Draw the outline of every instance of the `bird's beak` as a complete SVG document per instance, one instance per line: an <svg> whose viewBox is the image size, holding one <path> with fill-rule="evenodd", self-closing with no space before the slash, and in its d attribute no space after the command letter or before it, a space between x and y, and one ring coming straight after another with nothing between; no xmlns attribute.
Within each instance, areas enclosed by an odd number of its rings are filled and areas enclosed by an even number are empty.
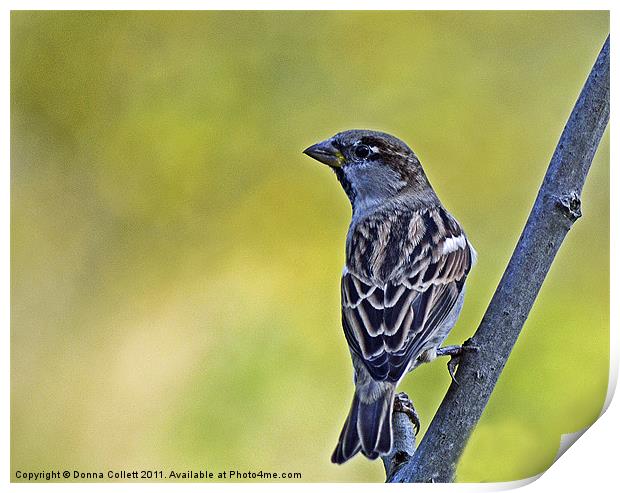
<svg viewBox="0 0 620 493"><path fill-rule="evenodd" d="M303 153L318 161L331 167L342 167L344 163L345 159L343 155L331 142L331 140L327 140L311 146L304 150Z"/></svg>

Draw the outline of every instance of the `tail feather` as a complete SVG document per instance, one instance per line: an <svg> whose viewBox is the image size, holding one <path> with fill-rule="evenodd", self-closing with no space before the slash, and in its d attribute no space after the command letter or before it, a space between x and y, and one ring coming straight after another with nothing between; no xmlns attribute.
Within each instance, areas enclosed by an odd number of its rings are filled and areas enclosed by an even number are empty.
<svg viewBox="0 0 620 493"><path fill-rule="evenodd" d="M394 394L393 391L391 397L387 400L389 401L389 405L386 418L383 423L383 425L379 434L379 437L377 445L377 450L381 451L381 454L387 454L391 451L393 443L392 420L392 414L394 399Z"/></svg>
<svg viewBox="0 0 620 493"><path fill-rule="evenodd" d="M342 464L357 453L361 449L361 445L357 429L359 402L357 394L354 394L353 400L349 414L342 429L337 446L332 455L331 459L333 463Z"/></svg>
<svg viewBox="0 0 620 493"><path fill-rule="evenodd" d="M347 461L361 450L364 455L370 459L375 459L390 452L392 445L392 410L394 398L394 388L388 388L383 394L379 395L377 399L371 402L362 402L355 392L349 414L340 435L338 444L332 455L331 461L340 465Z"/></svg>

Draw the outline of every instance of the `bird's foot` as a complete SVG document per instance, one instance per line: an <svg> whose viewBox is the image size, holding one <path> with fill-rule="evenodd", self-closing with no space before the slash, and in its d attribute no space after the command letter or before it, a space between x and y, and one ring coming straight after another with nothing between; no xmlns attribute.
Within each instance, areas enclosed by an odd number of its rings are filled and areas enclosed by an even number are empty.
<svg viewBox="0 0 620 493"><path fill-rule="evenodd" d="M450 356L450 359L447 364L448 370L452 380L457 386L459 383L455 377L455 372L463 353L467 351L472 351L476 352L479 351L479 347L471 344L471 339L467 339L461 346L456 345L448 346L437 349L436 356Z"/></svg>
<svg viewBox="0 0 620 493"><path fill-rule="evenodd" d="M417 435L420 429L420 421L416 411L412 403L407 394L403 392L400 392L395 395L394 405L393 408L394 412L399 412L403 413L407 415L411 421L414 427L415 435Z"/></svg>

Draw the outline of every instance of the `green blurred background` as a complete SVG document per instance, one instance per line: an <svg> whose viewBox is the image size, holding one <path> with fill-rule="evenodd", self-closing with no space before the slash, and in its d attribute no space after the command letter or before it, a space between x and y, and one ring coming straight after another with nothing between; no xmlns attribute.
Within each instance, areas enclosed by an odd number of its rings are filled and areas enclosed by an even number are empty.
<svg viewBox="0 0 620 493"><path fill-rule="evenodd" d="M132 468L289 471L303 473L303 481L383 481L382 464L358 457L340 468L329 461L352 396L351 365L340 325L339 286L350 207L331 171L300 154L306 146L346 128L373 128L397 134L414 148L444 203L461 221L480 255L470 279L464 312L448 343L458 343L474 333L519 235L563 126L609 29L608 12L13 12L11 19L12 241L11 470ZM504 481L524 478L545 470L554 460L561 435L591 425L601 410L607 387L609 360L609 139L605 134L584 191L584 216L568 236L458 469L459 481ZM401 386L414 400L425 430L450 382L444 359L416 370Z"/></svg>

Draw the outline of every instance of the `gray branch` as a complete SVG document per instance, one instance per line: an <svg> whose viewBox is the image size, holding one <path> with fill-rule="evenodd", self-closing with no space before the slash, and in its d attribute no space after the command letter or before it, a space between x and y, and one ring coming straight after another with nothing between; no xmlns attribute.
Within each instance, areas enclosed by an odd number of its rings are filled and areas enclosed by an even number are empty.
<svg viewBox="0 0 620 493"><path fill-rule="evenodd" d="M411 441L411 427L399 412L394 413L395 435L395 449L390 457L402 452L406 460L393 466L390 458L385 460L388 482L450 482L454 480L456 467L473 429L479 420L525 322L559 248L572 225L581 215L581 192L592 161L609 119L609 41L608 37L591 71L559 140L530 215L512 256L478 329L469 343L478 347L479 351L467 351L462 356L455 378L460 384L452 383L417 450L412 454L416 440ZM403 430L402 426L409 426L409 430Z"/></svg>
<svg viewBox="0 0 620 493"><path fill-rule="evenodd" d="M396 395L394 405L394 412L392 418L394 441L393 447L391 453L382 457L388 481L395 475L397 471L413 457L415 451L417 430L416 426L411 418L411 413L415 414L415 410L406 393L402 392Z"/></svg>

